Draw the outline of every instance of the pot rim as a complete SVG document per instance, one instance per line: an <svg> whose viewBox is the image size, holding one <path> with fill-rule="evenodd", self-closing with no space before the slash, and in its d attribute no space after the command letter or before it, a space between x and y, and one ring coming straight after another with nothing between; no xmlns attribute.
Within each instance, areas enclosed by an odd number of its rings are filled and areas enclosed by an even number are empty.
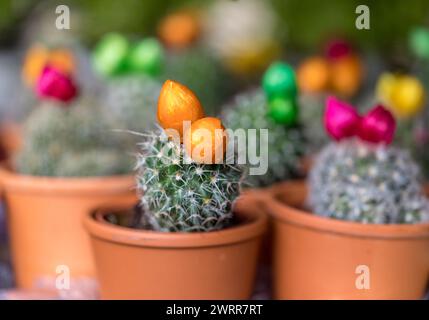
<svg viewBox="0 0 429 320"><path fill-rule="evenodd" d="M130 190L135 189L135 177L130 174L106 176L80 177L62 177L40 176L36 176L21 174L16 172L7 165L8 164L4 162L0 164L0 182L1 188L7 191L30 193L64 193L69 194L80 193L78 194L87 193L94 194L111 192L114 193L126 189Z"/></svg>
<svg viewBox="0 0 429 320"><path fill-rule="evenodd" d="M85 227L91 236L120 245L125 245L165 249L170 248L180 248L187 249L203 247L213 247L225 245L229 245L244 242L262 236L267 227L268 221L268 217L262 210L261 206L251 204L250 210L244 210L241 205L233 211L240 216L250 220L233 227L217 231L203 232L159 232L150 230L134 229L113 224L106 221L103 216L113 212L124 211L125 207L109 208L101 208L91 213L85 215L83 222Z"/></svg>
<svg viewBox="0 0 429 320"><path fill-rule="evenodd" d="M429 222L412 224L368 224L325 217L316 215L311 212L293 206L285 201L284 202L278 199L281 195L285 196L288 193L292 194L301 193L302 197L301 203L305 202L305 195L307 191L307 185L305 180L293 181L280 183L266 190L266 195L265 206L270 215L281 222L325 233L342 235L363 238L386 239L394 240L405 239L410 239L417 240L423 238L429 238Z"/></svg>

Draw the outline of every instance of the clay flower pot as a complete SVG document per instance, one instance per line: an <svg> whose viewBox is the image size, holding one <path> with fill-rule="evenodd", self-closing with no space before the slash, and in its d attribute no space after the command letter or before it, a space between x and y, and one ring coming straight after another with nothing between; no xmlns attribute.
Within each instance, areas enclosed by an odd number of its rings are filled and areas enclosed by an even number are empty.
<svg viewBox="0 0 429 320"><path fill-rule="evenodd" d="M21 128L18 124L10 122L0 124L0 162L9 159L16 152L20 149L22 142L22 137Z"/></svg>
<svg viewBox="0 0 429 320"><path fill-rule="evenodd" d="M240 221L239 225L219 231L191 233L180 233L158 232L127 228L110 223L105 219L108 214L119 216L127 215L131 210L112 209L100 210L86 216L84 223L91 236L102 299L249 299L252 293L261 239L266 227L267 218L258 203L244 198L236 206L236 213Z"/></svg>
<svg viewBox="0 0 429 320"><path fill-rule="evenodd" d="M70 273L70 277L93 277L95 273L93 260L90 248L89 239L82 225L82 219L84 215L100 205L108 204L126 205L136 201L133 176L100 177L88 178L61 178L28 176L17 174L4 167L0 167L0 183L4 199L7 206L7 215L12 255L17 285L22 288L28 288L43 280L50 279L54 281L57 274L56 268L61 265L68 266Z"/></svg>
<svg viewBox="0 0 429 320"><path fill-rule="evenodd" d="M303 209L305 202L307 190L305 182L282 183L271 188L265 202L267 211L274 217L274 297L278 299L419 299L423 297L427 288L429 272L429 223L403 225L396 224L388 225L363 224L316 216Z"/></svg>

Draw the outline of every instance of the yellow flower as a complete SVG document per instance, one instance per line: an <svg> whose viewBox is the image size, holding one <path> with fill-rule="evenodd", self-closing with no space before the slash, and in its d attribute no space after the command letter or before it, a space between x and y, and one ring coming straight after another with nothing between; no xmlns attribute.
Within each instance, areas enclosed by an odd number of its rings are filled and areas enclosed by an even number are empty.
<svg viewBox="0 0 429 320"><path fill-rule="evenodd" d="M422 83L415 77L408 75L396 75L389 73L385 73L378 80L376 92L378 99L389 108L391 109L398 118L407 118L412 117L419 113L424 106L425 98L425 92Z"/></svg>

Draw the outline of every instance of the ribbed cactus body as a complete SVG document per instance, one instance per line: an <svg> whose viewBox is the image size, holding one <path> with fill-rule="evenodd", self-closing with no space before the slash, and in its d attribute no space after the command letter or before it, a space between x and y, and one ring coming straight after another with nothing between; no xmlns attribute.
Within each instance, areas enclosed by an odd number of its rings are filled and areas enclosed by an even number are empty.
<svg viewBox="0 0 429 320"><path fill-rule="evenodd" d="M17 169L20 173L41 176L100 176L126 173L132 171L132 156L125 153L129 149L131 143L127 134L114 132L116 124L102 108L90 101L79 99L68 106L60 106L54 103L46 103L34 110L25 123L24 132L24 145L17 158Z"/></svg>
<svg viewBox="0 0 429 320"><path fill-rule="evenodd" d="M408 153L397 148L381 145L371 145L352 138L338 143L332 143L323 149L315 163L310 175L310 190L309 203L316 214L328 217L365 223L377 223L381 224L396 223L412 223L429 220L429 203L422 191L422 187L419 180L419 169Z"/></svg>
<svg viewBox="0 0 429 320"><path fill-rule="evenodd" d="M162 231L182 232L219 230L229 226L233 223L233 203L239 194L244 174L243 168L237 165L219 164L199 164L194 162L187 164L182 162L186 156L183 145L179 145L168 140L164 133L150 133L144 136L144 142L140 143L141 148L137 164L137 177L138 189L141 193L140 200L144 212L141 225L148 225L155 230Z"/></svg>
<svg viewBox="0 0 429 320"><path fill-rule="evenodd" d="M241 128L246 130L251 129L257 129L258 135L257 141L259 142L259 129L268 129L268 170L266 174L249 176L248 181L252 186L265 186L281 180L297 178L303 176L302 159L305 152L306 140L301 126L288 127L274 122L267 115L268 108L265 94L260 90L255 90L250 92L238 95L233 102L225 107L222 117L226 127L230 128L234 130ZM259 143L257 153L259 155Z"/></svg>
<svg viewBox="0 0 429 320"><path fill-rule="evenodd" d="M141 132L149 129L156 120L156 113L157 101L161 87L159 82L147 76L141 75L132 75L128 76L121 76L107 80L107 83L102 97L107 108L118 121L122 122L123 129Z"/></svg>

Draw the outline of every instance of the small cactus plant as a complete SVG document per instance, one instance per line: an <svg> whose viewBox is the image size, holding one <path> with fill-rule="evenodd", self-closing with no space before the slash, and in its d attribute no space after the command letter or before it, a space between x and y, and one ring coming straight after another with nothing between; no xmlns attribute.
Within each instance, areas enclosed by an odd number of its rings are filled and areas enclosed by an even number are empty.
<svg viewBox="0 0 429 320"><path fill-rule="evenodd" d="M295 81L291 73L284 77L286 83L280 91L276 88L270 90L270 82L264 86L264 90L258 89L236 96L233 102L225 106L222 116L226 125L233 130L240 129L268 129L268 170L266 174L249 176L249 184L256 186L266 186L282 180L301 178L304 174L302 159L306 152L306 140L302 126L297 118L298 111L295 100L291 105L294 111L288 110L290 104L283 104L283 96L287 90L291 92L294 101L297 89L289 88L295 86ZM271 102L266 91L275 91L274 89L278 91L273 93L275 97ZM279 65L279 63L272 65L274 66ZM285 65L282 64L283 70ZM257 150L258 155L260 150Z"/></svg>
<svg viewBox="0 0 429 320"><path fill-rule="evenodd" d="M60 106L54 102L46 102L39 106L30 114L24 126L24 143L22 149L17 156L17 169L19 173L41 176L62 176L67 177L80 176L102 176L116 174L124 174L132 171L132 156L127 157L124 153L128 144L126 134L112 132L115 128L115 122L104 113L106 112L89 100L80 99L67 106Z"/></svg>
<svg viewBox="0 0 429 320"><path fill-rule="evenodd" d="M122 123L122 129L127 128L128 130L140 132L147 130L150 125L154 123L156 111L156 102L161 88L161 84L153 78L142 75L127 75L111 79L106 83L104 92L102 98L107 109L111 112L113 117Z"/></svg>
<svg viewBox="0 0 429 320"><path fill-rule="evenodd" d="M145 214L141 218L155 230L160 231L182 232L219 230L229 226L233 223L233 216L232 209L234 201L238 196L240 191L244 173L243 168L237 165L227 164L201 164L194 162L187 164L182 164L186 153L183 145L179 145L169 140L165 133L151 133L145 137L145 141L141 145L141 151L138 157L137 168L137 179L141 205Z"/></svg>
<svg viewBox="0 0 429 320"><path fill-rule="evenodd" d="M321 152L310 175L310 203L316 214L344 220L357 221L364 223L412 223L424 221L429 219L429 204L422 191L422 186L419 179L419 169L408 153L395 147L379 146L372 146L366 143L353 139L330 144Z"/></svg>
<svg viewBox="0 0 429 320"><path fill-rule="evenodd" d="M406 151L388 145L393 138L394 128L394 120L390 113L385 109L378 107L364 117L343 117L351 112L339 104L334 111L332 106L325 114L325 124L331 136L335 137L339 142L329 144L320 153L310 174L309 183L309 203L316 214L333 218L366 223L388 224L397 223L415 223L429 220L429 203L424 195L420 181L420 173L418 167ZM371 128L368 124L378 124Z"/></svg>
<svg viewBox="0 0 429 320"><path fill-rule="evenodd" d="M46 68L39 81L38 93L44 100L29 116L24 126L24 142L22 148L17 156L16 165L18 172L29 175L44 176L62 176L67 177L100 176L129 173L132 169L131 157L123 156L130 143L127 135L113 132L117 124L97 103L84 97L75 98L77 91L67 76L51 68Z"/></svg>
<svg viewBox="0 0 429 320"><path fill-rule="evenodd" d="M242 182L245 176L245 170L241 165L223 163L217 164L196 161L189 156L185 138L175 142L163 129L144 134L139 153L136 167L137 171L137 182L140 199L141 217L138 225L158 231L171 232L202 232L223 229L233 224L233 205L241 190ZM158 117L165 110L173 111L168 116L164 114L161 123L164 129L172 129L171 125L175 125L178 118L186 118L188 113L182 113L183 109L191 104L200 116L199 120L194 118L192 123L202 120L208 124L218 122L215 118L206 117L198 100L188 88L172 81L166 81L162 89L158 105Z"/></svg>

